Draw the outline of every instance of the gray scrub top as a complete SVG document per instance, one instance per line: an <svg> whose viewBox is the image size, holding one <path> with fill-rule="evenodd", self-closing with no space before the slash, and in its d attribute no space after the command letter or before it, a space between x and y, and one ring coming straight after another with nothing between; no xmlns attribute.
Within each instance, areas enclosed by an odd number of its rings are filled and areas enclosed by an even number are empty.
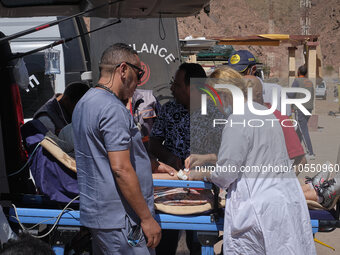
<svg viewBox="0 0 340 255"><path fill-rule="evenodd" d="M125 216L128 215L134 224L140 221L121 193L112 173L108 157L108 151L115 151L130 150L130 161L138 177L142 193L152 214L153 212L153 187L151 166L149 158L142 142L141 135L137 127L134 123L131 115L120 100L113 94L104 90L92 88L83 96L76 106L73 114L72 123L74 135L75 148L78 182L80 194L80 223L85 226L91 228L102 229L125 228Z"/></svg>

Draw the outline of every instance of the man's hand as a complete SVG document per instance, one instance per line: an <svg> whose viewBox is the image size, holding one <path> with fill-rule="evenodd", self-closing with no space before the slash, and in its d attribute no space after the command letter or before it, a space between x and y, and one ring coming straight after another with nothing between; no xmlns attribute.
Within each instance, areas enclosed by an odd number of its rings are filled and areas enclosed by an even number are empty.
<svg viewBox="0 0 340 255"><path fill-rule="evenodd" d="M159 225L154 219L155 218L151 217L147 219L141 221L141 226L144 233L147 239L147 247L156 248L156 247L159 243L161 238L161 229Z"/></svg>
<svg viewBox="0 0 340 255"><path fill-rule="evenodd" d="M141 226L145 234L148 239L148 247L155 247L159 243L161 234L160 233L160 228L158 224L154 219L150 211L144 198L141 190L139 181L135 171L130 161L130 153L128 149L124 151L109 151L108 154L112 172L113 172L115 180L119 187L120 191L131 207L141 220Z"/></svg>
<svg viewBox="0 0 340 255"><path fill-rule="evenodd" d="M167 173L171 176L174 176L176 172L176 170L170 166L164 163L160 162L158 162L159 164L158 168L156 169L155 173Z"/></svg>
<svg viewBox="0 0 340 255"><path fill-rule="evenodd" d="M192 169L196 167L197 166L202 166L208 163L212 163L215 164L217 160L217 158L215 154L191 154L185 161L185 168L190 169Z"/></svg>

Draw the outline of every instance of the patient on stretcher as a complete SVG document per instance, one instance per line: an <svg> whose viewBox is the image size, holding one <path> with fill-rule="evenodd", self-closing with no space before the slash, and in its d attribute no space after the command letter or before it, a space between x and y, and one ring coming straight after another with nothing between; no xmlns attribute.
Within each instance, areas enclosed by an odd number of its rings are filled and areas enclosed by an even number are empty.
<svg viewBox="0 0 340 255"><path fill-rule="evenodd" d="M47 196L52 200L64 203L69 201L79 194L76 173L76 164L67 142L61 139L54 134L46 130L38 120L34 120L32 124L29 123L26 128L30 125L36 126L40 131L29 132L34 135L26 136L26 141L32 142L32 148L39 146L32 158L31 171L39 193ZM207 211L213 208L213 196L211 191L184 189L171 189L159 187L155 189L155 198L156 208L165 212L176 214L186 214L197 213ZM154 162L156 172L159 168L163 173L156 173L152 175L156 179L167 179L178 180L177 175L171 175L169 169L175 171L174 169L160 162ZM181 206L188 207L190 204L191 210L182 210ZM180 206L173 210L169 210L166 206L174 207L172 206ZM200 206L198 209L194 206ZM32 153L33 149L30 152Z"/></svg>
<svg viewBox="0 0 340 255"><path fill-rule="evenodd" d="M214 197L211 190L202 190L177 188L155 187L154 197L155 201L155 209L168 213L177 214L189 214L205 212L213 209ZM75 160L63 151L60 147L65 146L65 142L53 134L48 132L41 143L42 147L52 155L54 160L61 164L72 171L76 173ZM78 183L75 174L73 179L68 180L69 184L73 181L73 185L66 185L63 190L59 190L59 192L70 193L74 194L78 193L78 189L74 189ZM179 180L177 175L171 175L167 173L153 173L153 179L164 179ZM58 186L54 187L50 186L50 190L58 189ZM48 193L46 195L50 196L52 194ZM62 203L67 201L58 201ZM56 178L60 178L57 175Z"/></svg>
<svg viewBox="0 0 340 255"><path fill-rule="evenodd" d="M179 189L155 187L155 201L157 209L168 213L179 214L188 214L207 211L213 209L213 196L212 192L200 191L189 189ZM340 189L338 184L340 180L336 175L334 178L329 178L329 173L321 172L314 177L309 179L308 183L302 186L307 202L311 209L332 209L339 198ZM41 154L48 160L56 160L58 166L62 165L66 169L70 169L71 172L76 173L75 160L60 148L65 146L64 141L60 139L53 134L47 133L41 144L45 151ZM67 183L62 184L62 193L65 193L68 198L57 196L49 196L53 193L58 194L52 190L61 187L59 184L65 179L58 180L58 182L52 181L53 184L57 183L56 187L48 185L48 189L51 193L46 193L51 199L61 202L66 202L72 199L78 193L76 175L66 173L67 178ZM158 179L179 180L176 174L172 175L165 173L153 173L153 178ZM327 194L332 191L331 197L327 196L325 200L326 204L321 200L318 194ZM41 176L33 176L39 180L35 183L39 186ZM45 190L44 187L37 187L43 195ZM56 174L54 178L66 177L65 176ZM192 208L192 207L204 205L202 208ZM49 178L49 175L44 174L43 178ZM53 155L53 157L49 156L46 151ZM220 199L222 204L225 202ZM190 206L192 210L188 210ZM319 207L317 203L321 204ZM179 206L176 208L172 207Z"/></svg>

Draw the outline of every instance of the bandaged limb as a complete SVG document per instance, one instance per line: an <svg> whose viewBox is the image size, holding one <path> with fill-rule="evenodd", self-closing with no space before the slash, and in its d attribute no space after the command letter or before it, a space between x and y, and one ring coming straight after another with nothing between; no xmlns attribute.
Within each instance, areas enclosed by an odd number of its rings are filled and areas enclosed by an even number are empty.
<svg viewBox="0 0 340 255"><path fill-rule="evenodd" d="M192 181L200 181L211 182L211 172L209 171L201 171L195 170L191 170L187 172L184 172L188 178L187 179L187 180Z"/></svg>

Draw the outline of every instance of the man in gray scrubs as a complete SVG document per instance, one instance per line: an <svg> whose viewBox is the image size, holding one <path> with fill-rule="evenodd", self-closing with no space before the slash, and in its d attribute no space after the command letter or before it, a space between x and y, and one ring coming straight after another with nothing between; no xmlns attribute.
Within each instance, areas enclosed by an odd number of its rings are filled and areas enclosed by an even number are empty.
<svg viewBox="0 0 340 255"><path fill-rule="evenodd" d="M74 111L72 120L80 197L80 223L89 228L93 238L93 254L154 254L154 248L158 245L161 235L161 230L154 218L152 173L149 158L142 142L141 135L133 120L132 116L125 106L126 102L133 94L138 83L144 74L136 51L124 44L114 44L104 51L100 65L100 78L96 87L89 90L78 103Z"/></svg>

